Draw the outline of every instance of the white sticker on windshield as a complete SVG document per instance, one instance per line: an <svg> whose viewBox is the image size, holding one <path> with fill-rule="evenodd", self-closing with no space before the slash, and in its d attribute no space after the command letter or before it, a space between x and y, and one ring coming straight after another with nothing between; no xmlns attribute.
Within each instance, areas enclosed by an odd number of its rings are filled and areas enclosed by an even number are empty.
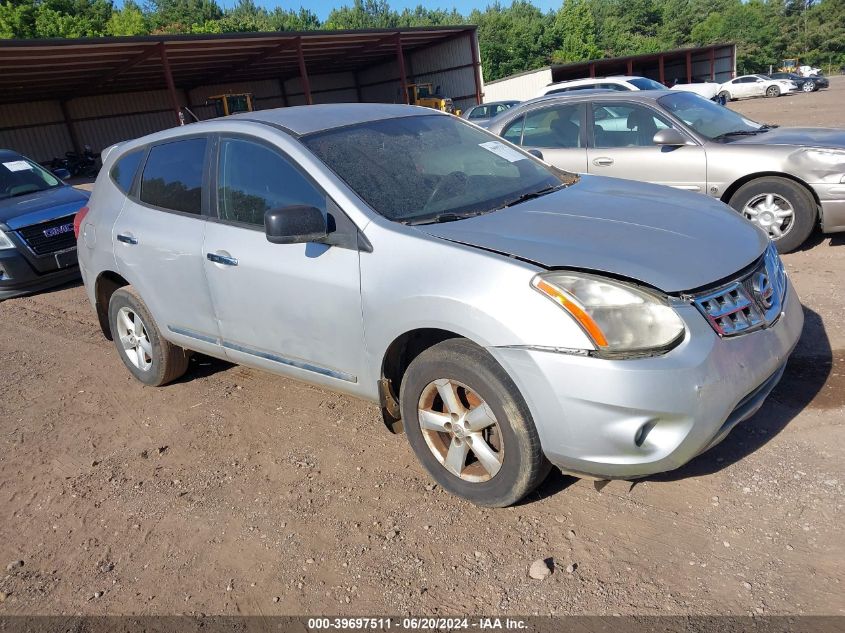
<svg viewBox="0 0 845 633"><path fill-rule="evenodd" d="M9 171L14 172L27 170L31 170L34 168L27 161L21 160L5 162L3 164Z"/></svg>
<svg viewBox="0 0 845 633"><path fill-rule="evenodd" d="M490 142L480 143L479 146L511 162L516 162L520 160L526 160L525 156L516 150L509 147L498 141L488 141Z"/></svg>

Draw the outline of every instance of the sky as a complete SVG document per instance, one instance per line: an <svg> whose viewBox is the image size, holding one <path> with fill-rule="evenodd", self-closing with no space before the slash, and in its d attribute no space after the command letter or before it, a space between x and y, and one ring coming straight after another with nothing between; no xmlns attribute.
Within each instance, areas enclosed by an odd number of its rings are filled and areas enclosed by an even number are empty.
<svg viewBox="0 0 845 633"><path fill-rule="evenodd" d="M388 0L393 9L400 11L405 8L413 8L420 4L433 8L450 9L455 8L465 15L477 8L482 9L491 4L493 0ZM353 4L352 0L307 0L301 1L255 0L257 4L272 10L277 6L287 9L297 9L302 5L314 12L321 20L325 20L332 9L340 6ZM533 4L543 11L560 8L561 0L533 0ZM218 4L227 8L235 5L237 0L220 0ZM510 5L510 0L502 0L502 5Z"/></svg>

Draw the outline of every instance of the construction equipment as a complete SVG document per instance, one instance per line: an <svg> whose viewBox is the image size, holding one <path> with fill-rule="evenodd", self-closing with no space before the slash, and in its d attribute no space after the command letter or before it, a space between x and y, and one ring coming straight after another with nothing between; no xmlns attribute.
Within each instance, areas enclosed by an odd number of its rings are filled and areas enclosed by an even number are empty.
<svg viewBox="0 0 845 633"><path fill-rule="evenodd" d="M409 104L432 108L438 110L454 114L459 115L461 111L456 111L451 98L440 95L439 86L433 91L433 84L429 83L407 84L408 100Z"/></svg>
<svg viewBox="0 0 845 633"><path fill-rule="evenodd" d="M250 93L235 93L231 94L227 94L212 96L207 99L206 104L215 106L215 116L222 117L241 112L251 112L254 110L253 103L253 95Z"/></svg>
<svg viewBox="0 0 845 633"><path fill-rule="evenodd" d="M781 66L778 70L778 72L794 73L798 73L799 60L796 58L790 58L782 60Z"/></svg>

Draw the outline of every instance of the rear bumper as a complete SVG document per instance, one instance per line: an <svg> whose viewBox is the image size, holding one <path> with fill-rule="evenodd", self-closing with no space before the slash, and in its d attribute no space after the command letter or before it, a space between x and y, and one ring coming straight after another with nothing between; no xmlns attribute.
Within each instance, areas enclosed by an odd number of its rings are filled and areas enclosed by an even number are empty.
<svg viewBox="0 0 845 633"><path fill-rule="evenodd" d="M79 279L79 269L76 263L76 254L75 249L51 254L53 261L53 266L42 266L47 269L43 271L37 271L32 267L27 258L16 249L2 249L0 253L0 299L6 299L43 290ZM56 259L56 255L60 256L60 260Z"/></svg>
<svg viewBox="0 0 845 633"><path fill-rule="evenodd" d="M721 441L738 424L755 413L781 377L787 359L798 340L803 326L803 311L797 296L790 284L781 317L772 327L733 338L720 338L694 308L682 311L688 330L686 340L668 354L653 358L614 361L531 349L495 348L489 350L511 375L528 403L547 459L566 472L606 478L630 479L675 469Z"/></svg>

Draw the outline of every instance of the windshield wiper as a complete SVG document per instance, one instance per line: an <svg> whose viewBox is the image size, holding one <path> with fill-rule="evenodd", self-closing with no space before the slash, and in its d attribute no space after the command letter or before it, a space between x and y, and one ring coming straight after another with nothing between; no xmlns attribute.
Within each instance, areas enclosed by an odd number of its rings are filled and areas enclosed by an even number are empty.
<svg viewBox="0 0 845 633"><path fill-rule="evenodd" d="M739 130L726 132L715 137L713 137L713 140L723 140L730 137L735 136L751 136L763 133L767 131L770 127L764 126L757 130Z"/></svg>
<svg viewBox="0 0 845 633"><path fill-rule="evenodd" d="M414 225L418 225L449 222L456 221L484 214L489 211L474 211L472 212L459 213L451 212L444 212L431 216L405 221L404 224L413 226Z"/></svg>
<svg viewBox="0 0 845 633"><path fill-rule="evenodd" d="M566 184L558 184L535 191L523 194L517 198L505 204L501 208L511 207L519 204L548 194L558 190L566 186Z"/></svg>

